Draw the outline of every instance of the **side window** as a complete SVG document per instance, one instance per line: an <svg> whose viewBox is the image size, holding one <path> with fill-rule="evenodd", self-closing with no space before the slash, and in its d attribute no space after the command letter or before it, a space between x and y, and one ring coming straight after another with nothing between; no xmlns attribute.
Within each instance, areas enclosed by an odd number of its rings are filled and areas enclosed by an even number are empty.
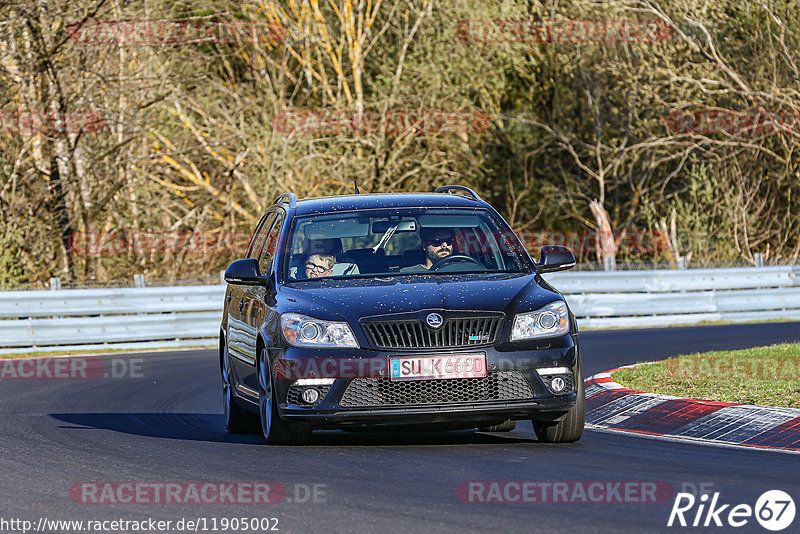
<svg viewBox="0 0 800 534"><path fill-rule="evenodd" d="M261 273L267 273L268 271L269 265L275 253L277 242L281 232L285 215L283 212L278 212L276 216L274 223L267 236L266 242L261 253L259 261L259 266Z"/></svg>
<svg viewBox="0 0 800 534"><path fill-rule="evenodd" d="M267 234L277 214L275 213L269 213L263 218L261 223L255 233L251 242L247 258L250 259L258 259L264 243Z"/></svg>

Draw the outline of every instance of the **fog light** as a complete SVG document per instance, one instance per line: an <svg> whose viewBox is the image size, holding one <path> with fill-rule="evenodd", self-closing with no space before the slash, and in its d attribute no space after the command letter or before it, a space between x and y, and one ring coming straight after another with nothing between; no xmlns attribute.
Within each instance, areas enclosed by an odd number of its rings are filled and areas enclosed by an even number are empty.
<svg viewBox="0 0 800 534"><path fill-rule="evenodd" d="M563 378L557 376L553 378L550 384L551 389L556 393L563 391L565 386L565 382Z"/></svg>
<svg viewBox="0 0 800 534"><path fill-rule="evenodd" d="M320 397L320 393L318 389L313 387L310 387L303 390L301 396L303 401L309 404L316 404Z"/></svg>

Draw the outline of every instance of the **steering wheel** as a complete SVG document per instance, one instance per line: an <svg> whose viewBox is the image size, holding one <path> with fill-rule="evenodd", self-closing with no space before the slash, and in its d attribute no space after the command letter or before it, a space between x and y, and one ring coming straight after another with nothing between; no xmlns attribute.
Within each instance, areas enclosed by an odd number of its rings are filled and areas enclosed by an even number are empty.
<svg viewBox="0 0 800 534"><path fill-rule="evenodd" d="M432 265L429 269L429 271L436 271L440 269L445 266L458 262L468 262L476 265L485 270L485 266L479 261L469 256L461 254L452 254L439 260Z"/></svg>

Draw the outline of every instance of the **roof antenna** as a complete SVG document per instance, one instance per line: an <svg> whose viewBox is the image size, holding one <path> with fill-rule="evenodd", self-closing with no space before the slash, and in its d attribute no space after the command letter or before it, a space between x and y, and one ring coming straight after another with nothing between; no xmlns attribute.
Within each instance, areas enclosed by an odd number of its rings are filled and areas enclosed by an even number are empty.
<svg viewBox="0 0 800 534"><path fill-rule="evenodd" d="M354 181L355 193L356 195L360 194L360 192L357 183L357 181L354 177L353 183Z"/></svg>

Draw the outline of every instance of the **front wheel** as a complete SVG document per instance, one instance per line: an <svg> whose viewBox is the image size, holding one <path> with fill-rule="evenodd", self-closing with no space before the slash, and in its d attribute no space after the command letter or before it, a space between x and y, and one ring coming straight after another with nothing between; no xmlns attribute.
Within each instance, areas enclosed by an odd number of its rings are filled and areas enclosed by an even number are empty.
<svg viewBox="0 0 800 534"><path fill-rule="evenodd" d="M533 427L540 442L551 443L569 443L577 441L582 435L585 422L585 394L582 364L579 364L579 373L577 379L577 396L576 403L567 414L565 418L558 422L549 422L532 420Z"/></svg>
<svg viewBox="0 0 800 534"><path fill-rule="evenodd" d="M252 433L257 431L257 420L250 414L241 409L235 400L234 396L230 362L228 352L227 343L223 343L223 354L221 374L222 374L222 388L225 426L228 432L234 434L239 434Z"/></svg>
<svg viewBox="0 0 800 534"><path fill-rule="evenodd" d="M275 445L285 445L304 444L310 437L310 431L301 432L293 430L289 424L281 419L278 410L268 356L266 348L262 348L260 355L258 367L259 409L263 436L268 444Z"/></svg>

